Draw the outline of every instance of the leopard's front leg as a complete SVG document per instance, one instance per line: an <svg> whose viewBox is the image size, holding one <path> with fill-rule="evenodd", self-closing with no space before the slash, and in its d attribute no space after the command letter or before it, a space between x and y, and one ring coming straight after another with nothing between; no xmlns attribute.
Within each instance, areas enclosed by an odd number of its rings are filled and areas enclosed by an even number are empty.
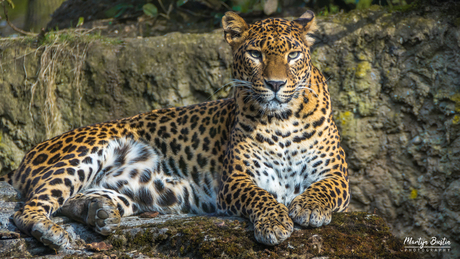
<svg viewBox="0 0 460 259"><path fill-rule="evenodd" d="M348 183L344 177L330 177L332 178L327 178L314 183L310 186L300 195L293 199L293 200L289 205L289 215L295 223L305 227L309 226L314 227L318 227L329 224L332 218L332 212L339 212L344 211L347 209L350 198Z"/></svg>
<svg viewBox="0 0 460 259"><path fill-rule="evenodd" d="M271 194L254 184L251 178L251 173L241 161L235 161L227 166L224 172L219 193L218 205L220 210L231 215L243 216L250 219L254 223L255 237L258 242L268 245L276 245L282 242L290 236L293 230L293 221L289 216L287 206L276 201Z"/></svg>

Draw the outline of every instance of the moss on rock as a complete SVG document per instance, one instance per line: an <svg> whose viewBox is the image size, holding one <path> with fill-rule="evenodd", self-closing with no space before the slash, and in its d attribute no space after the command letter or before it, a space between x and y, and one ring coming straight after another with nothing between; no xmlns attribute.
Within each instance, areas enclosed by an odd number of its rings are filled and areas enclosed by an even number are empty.
<svg viewBox="0 0 460 259"><path fill-rule="evenodd" d="M184 219L168 221L164 223L155 225L145 225L138 229L127 228L119 230L107 240L114 246L114 250L107 253L118 253L119 258L134 250L145 255L168 258L175 257L210 258L268 258L304 258L324 256L331 258L417 258L415 254L405 251L402 241L392 235L389 228L381 217L361 212L353 212L351 213L335 213L330 225L318 228L296 229L289 238L279 245L275 246L268 246L260 244L255 241L252 224L243 219L228 219L217 217L193 217Z"/></svg>

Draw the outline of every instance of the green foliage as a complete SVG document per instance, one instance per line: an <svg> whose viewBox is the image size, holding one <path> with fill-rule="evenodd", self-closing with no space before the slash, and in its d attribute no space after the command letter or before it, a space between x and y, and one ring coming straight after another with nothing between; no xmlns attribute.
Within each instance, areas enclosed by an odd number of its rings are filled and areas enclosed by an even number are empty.
<svg viewBox="0 0 460 259"><path fill-rule="evenodd" d="M144 4L142 8L144 13L148 16L152 17L156 17L158 14L158 10L156 6L150 3Z"/></svg>
<svg viewBox="0 0 460 259"><path fill-rule="evenodd" d="M402 12L406 12L414 9L419 8L422 1L415 1L409 4L408 4L403 0L401 4L397 5L396 5L393 3L392 5L390 1L389 4L388 8L390 12L397 11Z"/></svg>
<svg viewBox="0 0 460 259"><path fill-rule="evenodd" d="M49 45L63 44L65 45L70 44L85 43L89 43L94 41L98 41L110 44L119 44L123 41L119 39L105 37L98 33L87 33L88 30L84 29L78 29L74 30L52 31L48 32L42 37L38 43L41 45ZM36 37L30 37L31 41L36 41Z"/></svg>
<svg viewBox="0 0 460 259"><path fill-rule="evenodd" d="M0 0L0 2L5 2L8 9L8 16L11 22L19 17L24 16L27 11L27 2L29 1L23 0L19 1L15 0L9 1L4 0ZM1 19L4 19L3 10L2 11L1 9L0 14Z"/></svg>
<svg viewBox="0 0 460 259"><path fill-rule="evenodd" d="M130 4L121 3L111 8L104 13L107 18L117 18L124 14L128 9L130 9L134 8L134 6Z"/></svg>
<svg viewBox="0 0 460 259"><path fill-rule="evenodd" d="M14 2L13 4L12 0L0 0L2 3L2 4L6 1L11 8L14 9L15 7Z"/></svg>
<svg viewBox="0 0 460 259"><path fill-rule="evenodd" d="M105 11L106 18L119 18L123 16L135 16L142 13L149 17L163 17L169 20L180 20L195 21L201 19L210 18L216 21L216 27L220 22L220 18L227 10L232 10L238 13L248 14L251 13L258 15L266 9L268 3L267 0L155 0L139 0L135 1L125 1L116 5ZM290 1L288 5L281 0L277 0L278 5L277 12L281 12L285 9L294 8L303 8L312 9L318 15L322 16L339 13L344 10L346 12L355 9L362 9L369 8L373 0L323 0L319 1L303 0ZM389 5L391 9L407 8L407 3L413 0L388 0L384 2ZM11 0L0 0L1 1L13 1ZM270 2L272 6L274 2Z"/></svg>
<svg viewBox="0 0 460 259"><path fill-rule="evenodd" d="M189 1L190 0L179 0L176 2L176 6L179 7L183 5Z"/></svg>
<svg viewBox="0 0 460 259"><path fill-rule="evenodd" d="M329 5L324 7L324 8L316 14L319 16L326 16L331 14L335 14L339 12L340 12L340 10L339 6L333 4L329 4Z"/></svg>
<svg viewBox="0 0 460 259"><path fill-rule="evenodd" d="M365 9L371 6L372 2L372 0L359 0L359 1L356 6L356 9Z"/></svg>
<svg viewBox="0 0 460 259"><path fill-rule="evenodd" d="M84 23L84 17L79 17L76 27L79 27L83 25Z"/></svg>
<svg viewBox="0 0 460 259"><path fill-rule="evenodd" d="M235 1L231 1L231 7L233 11L237 12L246 13L250 13L250 12L263 10L263 6L261 2L263 1L259 0L233 0Z"/></svg>

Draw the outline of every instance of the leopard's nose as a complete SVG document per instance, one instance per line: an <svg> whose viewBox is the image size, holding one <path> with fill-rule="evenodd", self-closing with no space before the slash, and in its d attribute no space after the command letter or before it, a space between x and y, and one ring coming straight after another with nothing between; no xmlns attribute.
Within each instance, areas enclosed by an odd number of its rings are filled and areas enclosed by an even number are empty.
<svg viewBox="0 0 460 259"><path fill-rule="evenodd" d="M272 80L268 81L264 79L266 86L270 89L275 93L279 91L281 87L283 87L286 83L288 81L276 81Z"/></svg>

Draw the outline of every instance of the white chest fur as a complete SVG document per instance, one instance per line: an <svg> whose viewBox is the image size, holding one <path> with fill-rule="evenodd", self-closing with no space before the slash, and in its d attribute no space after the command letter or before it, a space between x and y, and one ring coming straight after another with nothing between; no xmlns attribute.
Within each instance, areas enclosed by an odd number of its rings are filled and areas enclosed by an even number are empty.
<svg viewBox="0 0 460 259"><path fill-rule="evenodd" d="M319 177L312 165L319 159L315 155L315 150L309 150L303 146L291 146L288 148L276 148L271 151L263 151L263 156L262 161L254 174L254 180L257 185L272 194L277 201L288 206L295 197L301 194L313 183L319 180Z"/></svg>

